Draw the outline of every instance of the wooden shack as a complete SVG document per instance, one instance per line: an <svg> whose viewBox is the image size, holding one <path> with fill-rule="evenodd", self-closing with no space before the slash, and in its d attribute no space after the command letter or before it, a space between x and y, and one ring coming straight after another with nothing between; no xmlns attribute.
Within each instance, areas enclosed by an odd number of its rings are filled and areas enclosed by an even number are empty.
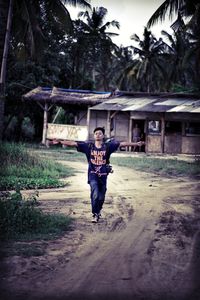
<svg viewBox="0 0 200 300"><path fill-rule="evenodd" d="M196 154L200 154L200 97L192 95L162 93L158 94L136 93L119 93L118 97L115 97L95 106L91 107L90 120L89 124L93 127L97 121L101 125L105 124L105 128L109 138L110 136L118 140L124 140L133 141L133 131L135 126L139 127L142 139L145 140L146 144L144 151L150 153L173 153Z"/></svg>
<svg viewBox="0 0 200 300"><path fill-rule="evenodd" d="M200 96L185 94L159 93L160 94L123 92L113 93L86 91L81 91L56 88L37 88L24 95L23 99L27 101L35 101L44 111L44 125L42 142L46 144L46 140L53 138L65 137L67 139L84 140L93 138L93 129L98 126L104 126L107 138L112 138L121 141L133 141L133 136L134 128L137 127L140 134L140 139L143 139L146 143L142 150L148 153L169 153L200 154ZM66 124L59 126L53 122L48 122L48 112L54 104L74 112L74 129L70 126ZM54 134L52 127L54 125L58 133L60 127L60 132L58 136L54 135L48 135L48 128ZM130 148L128 150L134 150Z"/></svg>
<svg viewBox="0 0 200 300"><path fill-rule="evenodd" d="M47 88L37 87L29 92L23 96L23 101L33 101L40 106L44 113L42 144L46 144L47 140L58 139L81 140L87 140L89 137L89 133L88 131L90 119L90 112L89 108L102 102L106 100L110 97L111 93L107 92L96 92L84 90L78 90L57 88L55 87L51 88ZM48 113L55 105L61 107L69 113L73 113L73 125L61 124L56 124L56 115L53 120L49 120Z"/></svg>

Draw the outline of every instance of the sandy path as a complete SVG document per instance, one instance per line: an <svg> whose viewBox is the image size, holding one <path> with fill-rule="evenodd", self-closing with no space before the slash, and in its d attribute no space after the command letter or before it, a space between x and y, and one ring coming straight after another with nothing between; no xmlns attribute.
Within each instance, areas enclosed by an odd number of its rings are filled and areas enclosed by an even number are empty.
<svg viewBox="0 0 200 300"><path fill-rule="evenodd" d="M70 179L70 186L63 189L40 191L41 206L44 210L65 213L73 216L75 220L72 231L60 239L50 242L44 242L46 249L45 256L26 258L20 256L10 257L5 262L13 267L4 281L4 287L10 291L8 299L45 299L120 299L146 299L150 300L163 299L178 299L191 300L194 295L196 300L200 299L198 277L200 262L198 252L200 240L198 230L200 222L199 184L196 180L165 178L115 166L114 174L109 175L107 196L103 212L103 219L97 224L90 224L91 214L90 210L89 187L86 182L86 173L87 165L83 163L69 162L68 164L76 169L78 173Z"/></svg>

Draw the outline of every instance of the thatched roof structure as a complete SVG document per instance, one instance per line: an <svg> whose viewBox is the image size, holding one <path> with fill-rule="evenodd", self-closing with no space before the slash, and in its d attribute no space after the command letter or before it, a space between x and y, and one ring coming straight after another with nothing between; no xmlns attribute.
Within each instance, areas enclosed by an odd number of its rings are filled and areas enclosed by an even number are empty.
<svg viewBox="0 0 200 300"><path fill-rule="evenodd" d="M38 87L27 93L28 94L23 95L23 100L28 101L34 101L42 103L56 104L63 105L65 104L72 105L91 106L99 104L106 100L111 96L111 92L96 92L84 90L77 90L58 88L54 87L52 88L48 88Z"/></svg>

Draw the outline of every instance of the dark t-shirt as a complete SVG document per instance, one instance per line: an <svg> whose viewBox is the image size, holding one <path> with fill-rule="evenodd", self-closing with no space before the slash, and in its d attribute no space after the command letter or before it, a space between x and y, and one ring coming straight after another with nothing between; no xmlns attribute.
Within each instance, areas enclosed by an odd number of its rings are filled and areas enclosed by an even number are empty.
<svg viewBox="0 0 200 300"><path fill-rule="evenodd" d="M120 143L118 142L110 142L107 146L104 142L101 147L102 148L99 148L95 147L95 144L87 142L77 142L77 151L84 153L85 153L88 161L88 183L92 180L96 180L100 178L104 182L106 182L107 177L106 166L107 162L107 158L114 152L118 149Z"/></svg>

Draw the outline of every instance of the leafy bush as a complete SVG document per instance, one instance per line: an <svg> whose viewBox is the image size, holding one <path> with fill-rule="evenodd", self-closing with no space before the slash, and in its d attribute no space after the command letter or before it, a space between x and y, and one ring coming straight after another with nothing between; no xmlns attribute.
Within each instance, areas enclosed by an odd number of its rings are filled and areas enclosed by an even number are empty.
<svg viewBox="0 0 200 300"><path fill-rule="evenodd" d="M17 185L21 187L20 188L21 190L28 189L34 189L62 187L64 185L66 185L57 179L51 178L38 178L20 177L20 178L17 176L12 175L14 176L4 177L0 178L0 190L4 190L4 191L8 190L12 190L16 188Z"/></svg>
<svg viewBox="0 0 200 300"><path fill-rule="evenodd" d="M38 235L41 239L41 235L45 235L60 234L63 230L67 230L71 221L71 220L68 216L51 214L53 215L43 213L42 210L37 207L38 205L37 196L38 196L37 192L26 199L24 198L19 190L14 193L7 192L0 195L0 239L17 239L25 237L27 240L27 235L37 237Z"/></svg>

